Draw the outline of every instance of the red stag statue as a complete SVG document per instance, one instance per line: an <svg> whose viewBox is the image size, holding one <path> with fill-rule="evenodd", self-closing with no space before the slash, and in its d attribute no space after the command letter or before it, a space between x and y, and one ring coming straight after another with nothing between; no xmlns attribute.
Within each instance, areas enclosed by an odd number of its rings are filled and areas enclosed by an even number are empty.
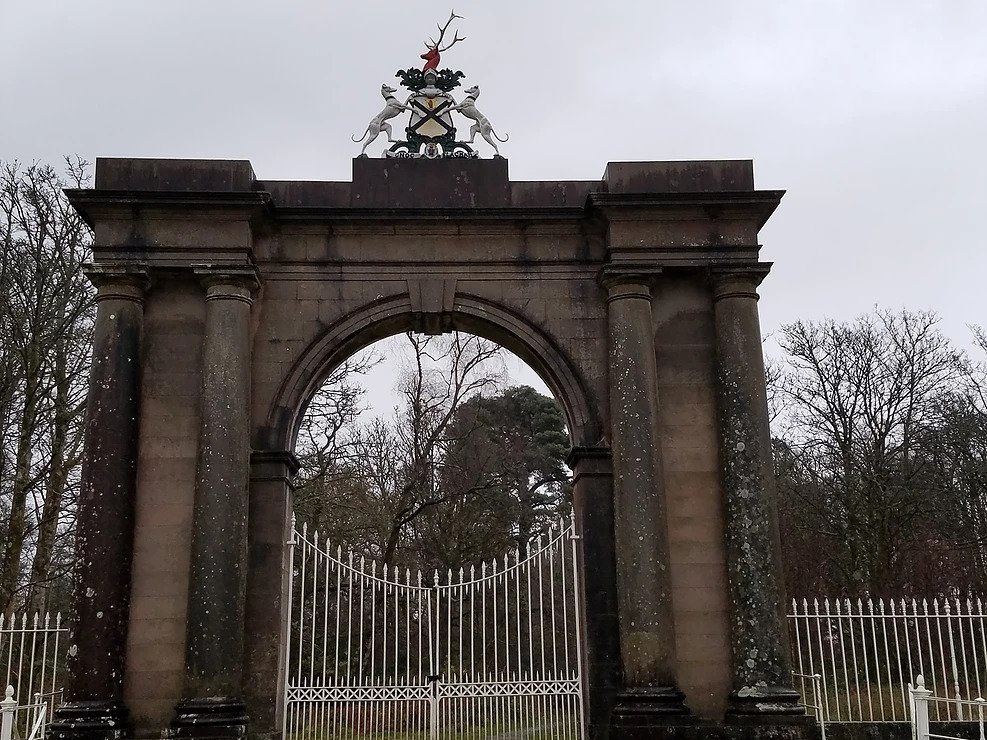
<svg viewBox="0 0 987 740"><path fill-rule="evenodd" d="M441 46L445 32L454 19L462 19L462 16L456 15L453 10L447 23L443 26L437 26L440 32L439 38L437 42L430 38L426 44L428 51L420 56L426 61L422 69L423 72L430 70L438 70L438 66L440 62L440 53L449 50L456 42L466 40L458 36L458 31L455 32L454 38L451 43L444 47Z"/></svg>

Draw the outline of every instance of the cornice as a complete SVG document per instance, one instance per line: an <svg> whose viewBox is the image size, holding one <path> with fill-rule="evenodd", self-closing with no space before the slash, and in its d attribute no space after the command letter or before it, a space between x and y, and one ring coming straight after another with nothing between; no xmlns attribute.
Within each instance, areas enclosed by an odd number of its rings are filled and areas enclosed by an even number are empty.
<svg viewBox="0 0 987 740"><path fill-rule="evenodd" d="M610 221L629 220L640 220L663 210L667 211L679 208L700 208L721 215L713 209L723 209L738 214L753 212L758 216L759 229L774 212L785 194L784 190L762 190L758 191L694 193L612 193L600 192L588 194L588 206Z"/></svg>
<svg viewBox="0 0 987 740"><path fill-rule="evenodd" d="M241 211L251 219L272 213L272 201L269 193L261 191L229 192L190 192L66 189L65 194L70 203L80 214L91 228L94 224L94 216L99 213L136 209L143 207L166 210L176 209L218 211Z"/></svg>
<svg viewBox="0 0 987 740"><path fill-rule="evenodd" d="M566 222L578 221L586 218L585 206L545 207L444 208L371 208L349 207L310 207L274 207L276 219L281 222L322 222L329 221L334 223L399 222L442 222L451 221L474 222L503 222L522 221L527 223Z"/></svg>

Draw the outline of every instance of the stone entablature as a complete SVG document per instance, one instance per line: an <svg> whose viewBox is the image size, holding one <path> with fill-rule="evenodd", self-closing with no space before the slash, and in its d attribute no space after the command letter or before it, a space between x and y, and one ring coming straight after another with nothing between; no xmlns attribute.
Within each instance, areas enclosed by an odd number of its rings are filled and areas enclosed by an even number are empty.
<svg viewBox="0 0 987 740"><path fill-rule="evenodd" d="M95 230L95 264L147 279L130 313L143 336L119 345L141 369L137 449L120 446L133 477L118 486L128 497L116 537L133 540L133 567L113 570L117 592L130 593L129 619L103 641L127 641L121 668L68 697L113 703L94 722L127 706L140 733L186 735L207 714L229 735L242 729L244 703L252 734L278 732L285 541L288 535L293 441L306 402L333 365L378 338L407 330L438 332L460 329L495 339L533 366L560 399L570 426L584 573L589 718L592 737L628 737L655 722L682 721L683 701L700 720L721 721L725 714L779 717L798 712L787 676L784 627L771 620L759 634L744 628L743 620L767 618L778 603L773 483L764 475L770 456L754 289L770 265L758 262L758 231L778 205L782 191L755 191L750 161L609 163L601 181L510 182L506 159L354 160L353 182L261 181L246 161L98 159L94 189L69 191L69 198ZM739 514L749 494L756 498L757 527ZM102 656L82 654L76 672L98 665ZM191 635L201 622L213 638ZM217 526L229 547L215 547ZM88 451L91 466L106 450Z"/></svg>

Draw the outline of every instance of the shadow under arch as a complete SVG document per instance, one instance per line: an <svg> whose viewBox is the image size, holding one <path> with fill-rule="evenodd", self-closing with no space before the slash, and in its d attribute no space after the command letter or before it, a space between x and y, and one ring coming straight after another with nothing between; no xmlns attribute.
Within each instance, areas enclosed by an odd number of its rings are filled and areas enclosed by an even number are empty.
<svg viewBox="0 0 987 740"><path fill-rule="evenodd" d="M260 440L267 449L291 450L309 401L333 369L355 353L376 341L415 328L417 318L407 294L378 300L349 313L333 324L306 348L282 382L272 402ZM600 423L584 383L568 357L547 334L524 318L498 304L468 294L458 293L451 314L450 330L464 331L496 342L515 354L534 369L561 403L568 424L573 447L596 445L600 438Z"/></svg>

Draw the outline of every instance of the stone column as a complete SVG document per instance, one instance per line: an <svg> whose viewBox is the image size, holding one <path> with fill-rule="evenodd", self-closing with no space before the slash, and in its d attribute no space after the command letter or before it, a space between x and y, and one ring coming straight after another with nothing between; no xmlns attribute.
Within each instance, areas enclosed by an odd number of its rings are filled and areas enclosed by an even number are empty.
<svg viewBox="0 0 987 740"><path fill-rule="evenodd" d="M98 289L92 363L85 421L85 444L77 518L76 550L78 557L68 652L65 702L57 711L49 733L60 739L118 738L128 733L129 721L122 699L124 658L129 604L137 467L143 301L147 275L143 268L98 266L87 273Z"/></svg>
<svg viewBox="0 0 987 740"><path fill-rule="evenodd" d="M624 681L614 712L614 727L648 727L657 723L680 720L687 712L676 682L675 630L673 621L668 540L658 424L658 386L651 304L652 275L606 275L603 282L608 291L610 416L620 645Z"/></svg>
<svg viewBox="0 0 987 740"><path fill-rule="evenodd" d="M734 686L729 699L728 717L804 715L804 709L798 705L799 695L792 687L779 556L780 550L762 346L757 306L757 286L767 273L768 265L757 264L748 267L716 269L712 275L717 357L717 392L720 422L720 443L724 502Z"/></svg>
<svg viewBox="0 0 987 740"><path fill-rule="evenodd" d="M201 423L193 520L184 699L177 707L170 734L174 737L237 737L245 735L248 720L242 698L247 540L249 461L250 326L251 292L256 282L252 272L241 274L206 274L206 315L202 367Z"/></svg>

